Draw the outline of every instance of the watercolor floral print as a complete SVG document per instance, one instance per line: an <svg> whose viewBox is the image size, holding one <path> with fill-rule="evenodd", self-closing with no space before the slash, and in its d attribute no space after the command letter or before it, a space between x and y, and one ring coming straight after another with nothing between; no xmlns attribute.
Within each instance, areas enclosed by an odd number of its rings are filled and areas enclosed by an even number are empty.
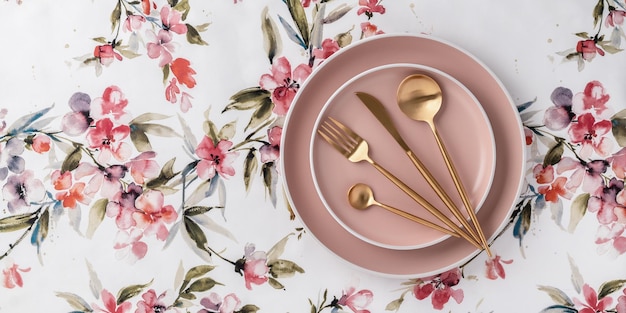
<svg viewBox="0 0 626 313"><path fill-rule="evenodd" d="M31 283L31 266L13 255L16 249L29 250L40 259L46 259L41 252L57 227L70 227L88 239L105 230L104 223L115 227L110 246L119 261L137 265L157 249L168 249L176 238L181 238L199 258L198 264L163 269L177 274L173 289L161 290L153 286L159 277L129 285L101 285L98 272L88 261L85 268L91 289L58 290L56 296L76 312L255 312L263 309L246 301L243 294L232 291L239 287L249 290L264 288L283 290L288 279L307 272L294 261L281 257L291 242L307 234L299 227L271 246L262 246L253 242L238 242L232 233L216 221L228 206L220 196L226 192L225 180L242 174L245 190L255 189L254 178L258 177L270 202L276 207L281 193L278 183L282 124L300 87L319 64L356 40L385 33L377 21L388 11L384 0L350 0L327 11L326 0L285 0L285 11L260 11L263 23L259 32L267 59L266 70L249 80L250 87L235 92L221 110L206 110L202 126L187 124L183 115L196 105L193 96L199 93L195 60L184 53L183 45L206 46L203 34L210 25L205 21L187 19L194 5L188 1L112 1L109 27L103 27L91 50L74 60L95 70L96 77L141 57L150 61L163 83L159 88L165 104L177 105L179 117L137 110L139 99L129 97L121 85L105 85L100 89L70 94L61 116L51 116L50 107L6 121L7 109L0 111L0 181L6 209L0 212L0 234L11 243L0 251L0 288L15 289ZM532 155L527 187L507 228L522 243L538 211L548 208L557 216L569 216L570 221L556 220L573 233L581 219L595 219L598 229L593 240L601 254L626 254L626 194L624 184L626 169L626 111L611 112L610 93L600 81L590 81L586 86L557 87L551 95L552 104L540 114L531 111L537 107L532 101L518 106L525 125L527 146ZM386 311L399 311L408 300L424 302L435 310L446 310L449 305L463 303L471 280L463 274L466 265L429 277L411 279L402 283L399 297L386 305ZM620 1L598 1L594 10L594 34L582 33L574 48L562 53L568 59L577 60L580 69L595 58L621 51L619 38L623 38L624 6ZM548 293L556 303L545 308L550 312L626 312L626 291L623 276L595 287L583 282L575 286L578 294L570 296L556 287L540 286L539 291ZM370 286L358 287L354 284L343 289L325 288L319 297L302 296L311 312L370 312L375 297ZM505 281L507 266L515 261L504 255L485 260L480 278ZM187 158L157 153L156 147L162 139L179 141ZM215 279L223 271L238 278L240 286L228 286ZM230 111L239 111L240 119L217 125L212 117L216 114L229 117ZM223 250L215 234L232 241L236 249ZM44 174L31 162L34 158L48 165ZM285 54L285 43L301 50L301 54ZM323 30L329 23L343 30L333 34ZM236 123L245 123L244 134L236 134ZM348 14L360 22L355 25L343 21ZM574 201L570 208L562 207L563 199ZM217 205L204 205L206 199L216 200ZM231 5L243 5L246 1L234 1Z"/></svg>

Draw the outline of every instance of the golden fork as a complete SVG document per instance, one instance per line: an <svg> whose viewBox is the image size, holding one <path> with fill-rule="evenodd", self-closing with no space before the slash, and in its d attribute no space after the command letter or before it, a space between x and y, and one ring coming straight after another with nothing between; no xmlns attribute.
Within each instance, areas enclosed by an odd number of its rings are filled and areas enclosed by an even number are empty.
<svg viewBox="0 0 626 313"><path fill-rule="evenodd" d="M326 118L317 130L320 136L351 162L355 163L365 161L369 163L387 178L419 204L443 223L479 249L484 249L476 240L458 226L420 195L386 169L370 158L368 153L369 149L367 141L366 141L348 127L331 117Z"/></svg>

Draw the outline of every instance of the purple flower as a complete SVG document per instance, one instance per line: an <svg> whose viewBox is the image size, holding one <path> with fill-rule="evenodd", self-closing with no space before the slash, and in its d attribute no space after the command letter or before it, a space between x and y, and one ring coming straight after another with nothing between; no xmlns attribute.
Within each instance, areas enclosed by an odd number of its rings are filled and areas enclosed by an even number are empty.
<svg viewBox="0 0 626 313"><path fill-rule="evenodd" d="M68 104L73 111L63 115L61 127L64 133L74 136L82 134L86 131L93 120L90 116L91 97L87 94L79 92L72 94L68 102Z"/></svg>
<svg viewBox="0 0 626 313"><path fill-rule="evenodd" d="M552 130L560 130L567 127L575 116L575 115L572 111L572 102L573 94L570 89L562 87L557 87L551 95L551 99L555 106L548 108L545 113L544 118L544 123L546 127Z"/></svg>
<svg viewBox="0 0 626 313"><path fill-rule="evenodd" d="M8 204L8 208L11 213L15 213L19 209L25 207L29 207L31 202L42 200L45 195L45 190L43 184L40 180L34 178L34 173L30 170L25 170L22 174L9 176L6 183L3 187L3 195Z"/></svg>

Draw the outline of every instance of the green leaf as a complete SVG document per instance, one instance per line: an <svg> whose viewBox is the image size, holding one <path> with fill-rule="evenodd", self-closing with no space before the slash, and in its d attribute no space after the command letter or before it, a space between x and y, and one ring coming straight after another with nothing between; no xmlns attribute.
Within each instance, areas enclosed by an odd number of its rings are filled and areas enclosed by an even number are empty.
<svg viewBox="0 0 626 313"><path fill-rule="evenodd" d="M274 162L267 162L269 163L264 163L261 170L265 187L270 197L270 199L273 205L276 206L277 198L277 190L276 186L278 179L278 173Z"/></svg>
<svg viewBox="0 0 626 313"><path fill-rule="evenodd" d="M545 167L549 165L554 165L558 163L561 159L564 152L564 147L563 142L559 140L556 143L546 154L544 158L543 165Z"/></svg>
<svg viewBox="0 0 626 313"><path fill-rule="evenodd" d="M172 5L172 8L182 13L181 17L183 21L186 20L187 16L190 11L190 6L188 2L188 0L183 0L179 2L177 1L171 1L176 4Z"/></svg>
<svg viewBox="0 0 626 313"><path fill-rule="evenodd" d="M237 122L233 121L224 125L219 131L216 137L220 140L229 140L236 135L236 123Z"/></svg>
<svg viewBox="0 0 626 313"><path fill-rule="evenodd" d="M175 130L170 127L164 125L158 124L148 123L144 123L146 124L140 124L136 125L137 127L142 129L145 133L157 136L166 137L183 137L175 131Z"/></svg>
<svg viewBox="0 0 626 313"><path fill-rule="evenodd" d="M603 283L598 290L598 300L599 300L609 295L618 290L619 290L626 284L626 280L614 280Z"/></svg>
<svg viewBox="0 0 626 313"><path fill-rule="evenodd" d="M80 146L76 146L74 150L69 154L66 157L62 164L61 169L61 173L64 173L68 171L72 171L78 167L82 158L82 153L81 148Z"/></svg>
<svg viewBox="0 0 626 313"><path fill-rule="evenodd" d="M210 120L207 119L203 124L203 131L204 131L206 136L207 136L216 144L219 142L217 126Z"/></svg>
<svg viewBox="0 0 626 313"><path fill-rule="evenodd" d="M131 140L136 149L140 152L152 151L153 149L151 145L150 141L146 134L144 129L138 125L131 125L131 130L130 134Z"/></svg>
<svg viewBox="0 0 626 313"><path fill-rule="evenodd" d="M49 210L45 209L41 215L37 222L36 230L37 231L33 233L33 239L34 239L33 243L34 245L35 243L38 248L38 252L39 251L39 247L47 237L49 228Z"/></svg>
<svg viewBox="0 0 626 313"><path fill-rule="evenodd" d="M203 292L208 290L212 288L217 284L222 285L211 278L207 277L204 278L201 278L193 282L186 291L189 292Z"/></svg>
<svg viewBox="0 0 626 313"><path fill-rule="evenodd" d="M256 149L252 148L248 153L245 159L244 164L244 184L246 191L249 191L250 185L254 176L257 171L258 167L258 161L256 155Z"/></svg>
<svg viewBox="0 0 626 313"><path fill-rule="evenodd" d="M232 109L241 110L249 110L261 106L266 100L270 98L271 94L270 92L266 90L259 87L250 87L242 90L230 97L231 103L228 104L222 112L223 113L227 111Z"/></svg>
<svg viewBox="0 0 626 313"><path fill-rule="evenodd" d="M269 277L268 280L269 285L275 289L284 289L284 285L283 285L277 280L271 277Z"/></svg>
<svg viewBox="0 0 626 313"><path fill-rule="evenodd" d="M81 312L93 312L93 310L85 300L79 296L75 294L66 292L56 292L56 296L65 300L66 300L71 307Z"/></svg>
<svg viewBox="0 0 626 313"><path fill-rule="evenodd" d="M141 285L141 284L134 285L128 286L122 289L118 292L117 301L117 305L120 305L122 303L139 294L147 287L151 284L152 284L152 280L146 284Z"/></svg>
<svg viewBox="0 0 626 313"><path fill-rule="evenodd" d="M165 64L162 69L163 75L163 82L164 84L167 83L167 79L169 78L170 72L170 68L169 64Z"/></svg>
<svg viewBox="0 0 626 313"><path fill-rule="evenodd" d="M540 313L578 313L579 311L573 307L569 307L560 305L552 305L542 310Z"/></svg>
<svg viewBox="0 0 626 313"><path fill-rule="evenodd" d="M337 34L334 38L334 39L338 44L342 48L347 46L352 43L353 38L351 32L354 27L353 28L346 32Z"/></svg>
<svg viewBox="0 0 626 313"><path fill-rule="evenodd" d="M165 163L157 177L151 180L146 183L146 187L149 189L154 189L164 185L173 178L181 172L174 172L173 167L176 158L174 157Z"/></svg>
<svg viewBox="0 0 626 313"><path fill-rule="evenodd" d="M590 37L588 33L586 32L578 32L580 33L576 33L575 35L580 38L585 39L589 39Z"/></svg>
<svg viewBox="0 0 626 313"><path fill-rule="evenodd" d="M255 111L252 116L248 124L245 129L246 130L255 128L271 117L272 111L274 107L274 103L272 101L269 97L262 100L259 107Z"/></svg>
<svg viewBox="0 0 626 313"><path fill-rule="evenodd" d="M323 20L325 13L326 4L322 3L317 6L318 10L314 16L313 23L311 31L311 37L310 41L311 47L317 48L321 48L323 37L323 31L324 25Z"/></svg>
<svg viewBox="0 0 626 313"><path fill-rule="evenodd" d="M299 31L301 37L306 47L308 47L310 38L309 35L309 28L307 18L304 9L300 0L286 0L287 5L292 18L294 21Z"/></svg>
<svg viewBox="0 0 626 313"><path fill-rule="evenodd" d="M572 234L580 221L581 221L585 214L587 210L587 205L590 198L590 194L586 193L585 194L581 194L576 197L572 203L571 208L570 220L568 230Z"/></svg>
<svg viewBox="0 0 626 313"><path fill-rule="evenodd" d="M385 308L386 311L398 311L400 308L404 300L404 298L402 297L397 299L396 299L387 304L387 305Z"/></svg>
<svg viewBox="0 0 626 313"><path fill-rule="evenodd" d="M184 210L184 215L187 216L192 216L196 215L203 214L210 211L210 210L214 209L214 207L206 206L193 206Z"/></svg>
<svg viewBox="0 0 626 313"><path fill-rule="evenodd" d="M21 214L7 217L0 219L0 232L10 232L18 230L32 226L37 220L38 211L34 212Z"/></svg>
<svg viewBox="0 0 626 313"><path fill-rule="evenodd" d="M187 25L187 30L186 37L188 42L192 44L201 45L208 45L208 43L204 41L196 28L189 24L185 24Z"/></svg>
<svg viewBox="0 0 626 313"><path fill-rule="evenodd" d="M571 307L575 306L574 305L571 299L561 290L557 288L548 286L541 286L542 285L538 286L539 290L544 292L547 293L554 302L560 305Z"/></svg>
<svg viewBox="0 0 626 313"><path fill-rule="evenodd" d="M348 13L355 6L343 3L337 7L332 11L323 19L323 23L325 24L329 24L334 22L340 19Z"/></svg>
<svg viewBox="0 0 626 313"><path fill-rule="evenodd" d="M208 241L205 234L199 226L192 220L188 217L183 217L184 221L185 229L190 237L194 242L197 248L208 253L211 255L210 251L207 249Z"/></svg>
<svg viewBox="0 0 626 313"><path fill-rule="evenodd" d="M598 1L593 10L592 14L594 21L594 26L597 26L598 24L601 20L603 15L604 7L604 0L598 0Z"/></svg>
<svg viewBox="0 0 626 313"><path fill-rule="evenodd" d="M255 305L247 304L248 305L244 305L240 310L236 311L236 313L255 313L261 309L259 307Z"/></svg>
<svg viewBox="0 0 626 313"><path fill-rule="evenodd" d="M202 276L216 268L212 265L199 265L201 266L196 266L187 271L185 278L185 281L190 281L194 279Z"/></svg>
<svg viewBox="0 0 626 313"><path fill-rule="evenodd" d="M136 124L146 123L147 122L157 120L161 120L169 118L170 116L162 114L154 113L148 112L150 113L144 113L131 120L129 124L131 125Z"/></svg>
<svg viewBox="0 0 626 313"><path fill-rule="evenodd" d="M184 299L191 300L195 300L197 298L194 294L190 293L181 293L179 296Z"/></svg>
<svg viewBox="0 0 626 313"><path fill-rule="evenodd" d="M612 132L617 142L620 147L626 147L626 108L617 113L611 117L612 127Z"/></svg>
<svg viewBox="0 0 626 313"><path fill-rule="evenodd" d="M97 43L106 44L108 43L107 39L104 37L96 37L91 39L97 42Z"/></svg>
<svg viewBox="0 0 626 313"><path fill-rule="evenodd" d="M106 211L106 208L108 204L108 198L103 198L96 201L92 206L89 213L89 220L87 229L86 234L87 238L91 239L96 230L104 219Z"/></svg>
<svg viewBox="0 0 626 313"><path fill-rule="evenodd" d="M276 35L278 32L277 26L273 20L268 13L268 7L266 6L263 10L261 14L261 28L263 35L263 45L268 57L270 63L273 63L274 57L280 54L281 44L280 37Z"/></svg>
<svg viewBox="0 0 626 313"><path fill-rule="evenodd" d="M36 130L38 129L33 129L32 125L43 116L49 112L54 106L49 107L45 108L33 113L28 114L20 118L14 122L7 128L6 133L8 135L13 136L23 132L32 130Z"/></svg>
<svg viewBox="0 0 626 313"><path fill-rule="evenodd" d="M121 1L117 1L117 3L115 7L110 16L110 21L112 25L112 31L115 31L115 29L117 26L121 17Z"/></svg>
<svg viewBox="0 0 626 313"><path fill-rule="evenodd" d="M118 46L114 49L116 50L123 56L126 58L131 59L132 59L142 55L131 50ZM127 47L126 45L125 47Z"/></svg>
<svg viewBox="0 0 626 313"><path fill-rule="evenodd" d="M304 270L300 266L293 262L288 260L279 259L275 261L268 264L269 268L270 268L269 273L275 278L280 278L293 277L297 271L297 273L304 273Z"/></svg>

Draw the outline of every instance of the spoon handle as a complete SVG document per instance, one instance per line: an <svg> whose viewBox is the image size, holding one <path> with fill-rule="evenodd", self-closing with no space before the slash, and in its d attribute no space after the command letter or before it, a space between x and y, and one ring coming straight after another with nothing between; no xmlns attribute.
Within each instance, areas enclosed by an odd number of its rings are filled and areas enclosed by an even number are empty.
<svg viewBox="0 0 626 313"><path fill-rule="evenodd" d="M470 202L468 195L461 181L458 173L441 138L433 122L429 122L430 126L449 172L453 180L455 186L462 199L462 201L478 235L482 245L486 251L487 255L491 258L492 254L476 215L473 207Z"/></svg>
<svg viewBox="0 0 626 313"><path fill-rule="evenodd" d="M450 235L458 238L460 235L455 232L436 224L429 221L421 218L412 214L396 208L382 203L375 203L379 206L393 213L422 225L439 231Z"/></svg>
<svg viewBox="0 0 626 313"><path fill-rule="evenodd" d="M468 241L478 248L483 250L483 248L474 238L470 236L458 226L425 199L407 185L402 181L376 162L368 158L367 161L375 167L380 172L414 200L442 222L453 230L466 240Z"/></svg>

